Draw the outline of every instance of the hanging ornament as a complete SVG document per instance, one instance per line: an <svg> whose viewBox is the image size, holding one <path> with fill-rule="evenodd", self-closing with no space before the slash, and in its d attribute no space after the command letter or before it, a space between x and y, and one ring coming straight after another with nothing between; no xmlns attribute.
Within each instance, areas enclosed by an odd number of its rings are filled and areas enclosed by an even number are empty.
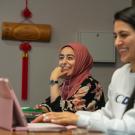
<svg viewBox="0 0 135 135"><path fill-rule="evenodd" d="M22 12L22 16L25 18L31 18L32 17L32 13L29 9L28 6L28 0L25 0L25 7L23 11Z"/></svg>
<svg viewBox="0 0 135 135"><path fill-rule="evenodd" d="M24 51L23 52L22 59L22 100L26 100L28 95L27 92L28 94L28 64L29 58L28 60L29 56L28 58L28 53L31 49L31 45L27 42L24 42L20 44L20 50Z"/></svg>
<svg viewBox="0 0 135 135"><path fill-rule="evenodd" d="M50 41L51 33L51 26L49 25L38 24L34 24L30 19L32 16L32 12L29 10L28 5L28 0L25 0L25 7L23 11L21 12L23 17L26 19L22 21L21 20L21 23L14 23L4 22L2 25L2 39L5 40L15 40L22 41L22 42L19 47L22 52L23 50L22 61L22 95L21 94L22 100L27 100L28 94L28 70L29 58L28 54L29 52L32 48L29 42L32 41ZM22 23L22 22L26 21L29 23Z"/></svg>
<svg viewBox="0 0 135 135"><path fill-rule="evenodd" d="M22 100L27 100L28 92L28 53L31 49L31 45L27 42L23 42L20 46L20 50L24 51L23 52L22 61ZM25 0L25 7L23 11L22 12L22 16L27 20L32 17L32 12L29 10L28 5L28 0Z"/></svg>

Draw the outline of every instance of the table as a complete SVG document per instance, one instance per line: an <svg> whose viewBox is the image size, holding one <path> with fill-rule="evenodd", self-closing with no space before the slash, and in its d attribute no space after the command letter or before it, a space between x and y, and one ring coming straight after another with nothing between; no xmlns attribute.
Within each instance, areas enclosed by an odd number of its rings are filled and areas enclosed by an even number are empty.
<svg viewBox="0 0 135 135"><path fill-rule="evenodd" d="M69 130L68 131L60 132L26 132L22 131L18 132L20 131L15 132L7 131L9 130L0 129L0 135L106 135L104 133L92 132L88 132L84 129Z"/></svg>

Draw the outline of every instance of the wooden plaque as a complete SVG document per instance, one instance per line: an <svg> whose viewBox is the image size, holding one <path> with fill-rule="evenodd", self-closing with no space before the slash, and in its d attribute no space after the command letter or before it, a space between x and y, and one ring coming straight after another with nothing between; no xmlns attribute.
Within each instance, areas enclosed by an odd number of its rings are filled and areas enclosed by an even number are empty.
<svg viewBox="0 0 135 135"><path fill-rule="evenodd" d="M2 39L5 40L12 40L29 41L50 41L51 37L51 26L47 24L36 24L20 23L4 22L2 24Z"/></svg>

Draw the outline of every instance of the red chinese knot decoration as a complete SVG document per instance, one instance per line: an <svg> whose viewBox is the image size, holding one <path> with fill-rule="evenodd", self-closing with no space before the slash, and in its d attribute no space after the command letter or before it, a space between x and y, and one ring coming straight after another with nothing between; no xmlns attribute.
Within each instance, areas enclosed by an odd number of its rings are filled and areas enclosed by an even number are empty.
<svg viewBox="0 0 135 135"><path fill-rule="evenodd" d="M28 0L25 0L26 4L25 2L26 5L25 8L22 12L22 16L26 18L31 18L32 16L32 14L28 7Z"/></svg>
<svg viewBox="0 0 135 135"><path fill-rule="evenodd" d="M20 46L20 50L24 51L23 52L22 59L22 100L26 100L28 95L27 92L28 94L28 64L29 58L28 60L29 56L28 58L28 53L31 49L31 45L27 42L23 42Z"/></svg>
<svg viewBox="0 0 135 135"><path fill-rule="evenodd" d="M3 22L2 27L2 39L5 40L13 40L22 41L22 42L19 47L22 52L23 52L22 59L22 89L21 96L22 100L27 100L28 96L28 71L29 57L29 53L32 48L30 43L28 42L33 41L45 41L49 42L50 40L52 29L51 31L51 26L48 24L37 24L31 23L33 22L29 20L32 16L32 12L29 10L28 5L28 0L25 0L25 7L23 11L21 12L23 17L26 19L20 23L15 23L7 22ZM25 21L29 22L27 23L21 23Z"/></svg>
<svg viewBox="0 0 135 135"><path fill-rule="evenodd" d="M22 94L21 96L22 100L26 100L28 96L28 53L31 49L31 45L27 42L23 42L20 46L20 50L24 51L23 52L22 59ZM22 12L22 16L26 19L31 18L32 16L32 14L28 7L28 0L25 0L25 5L26 5L24 10Z"/></svg>

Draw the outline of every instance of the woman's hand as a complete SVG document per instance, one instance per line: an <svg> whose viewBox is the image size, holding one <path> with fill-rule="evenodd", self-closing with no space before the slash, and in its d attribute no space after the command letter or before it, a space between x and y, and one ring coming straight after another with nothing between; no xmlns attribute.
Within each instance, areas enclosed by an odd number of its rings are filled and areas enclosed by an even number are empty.
<svg viewBox="0 0 135 135"><path fill-rule="evenodd" d="M43 110L42 111L47 113L48 112L49 112L47 108L41 104L36 104L34 108L37 109Z"/></svg>
<svg viewBox="0 0 135 135"><path fill-rule="evenodd" d="M67 125L75 125L77 121L79 118L79 116L77 114L69 112L51 112L41 115L32 121L33 123L42 122L49 122L58 124Z"/></svg>
<svg viewBox="0 0 135 135"><path fill-rule="evenodd" d="M69 70L63 70L63 68L59 66L55 68L52 72L50 78L50 80L57 80L62 77L66 75L68 71Z"/></svg>

